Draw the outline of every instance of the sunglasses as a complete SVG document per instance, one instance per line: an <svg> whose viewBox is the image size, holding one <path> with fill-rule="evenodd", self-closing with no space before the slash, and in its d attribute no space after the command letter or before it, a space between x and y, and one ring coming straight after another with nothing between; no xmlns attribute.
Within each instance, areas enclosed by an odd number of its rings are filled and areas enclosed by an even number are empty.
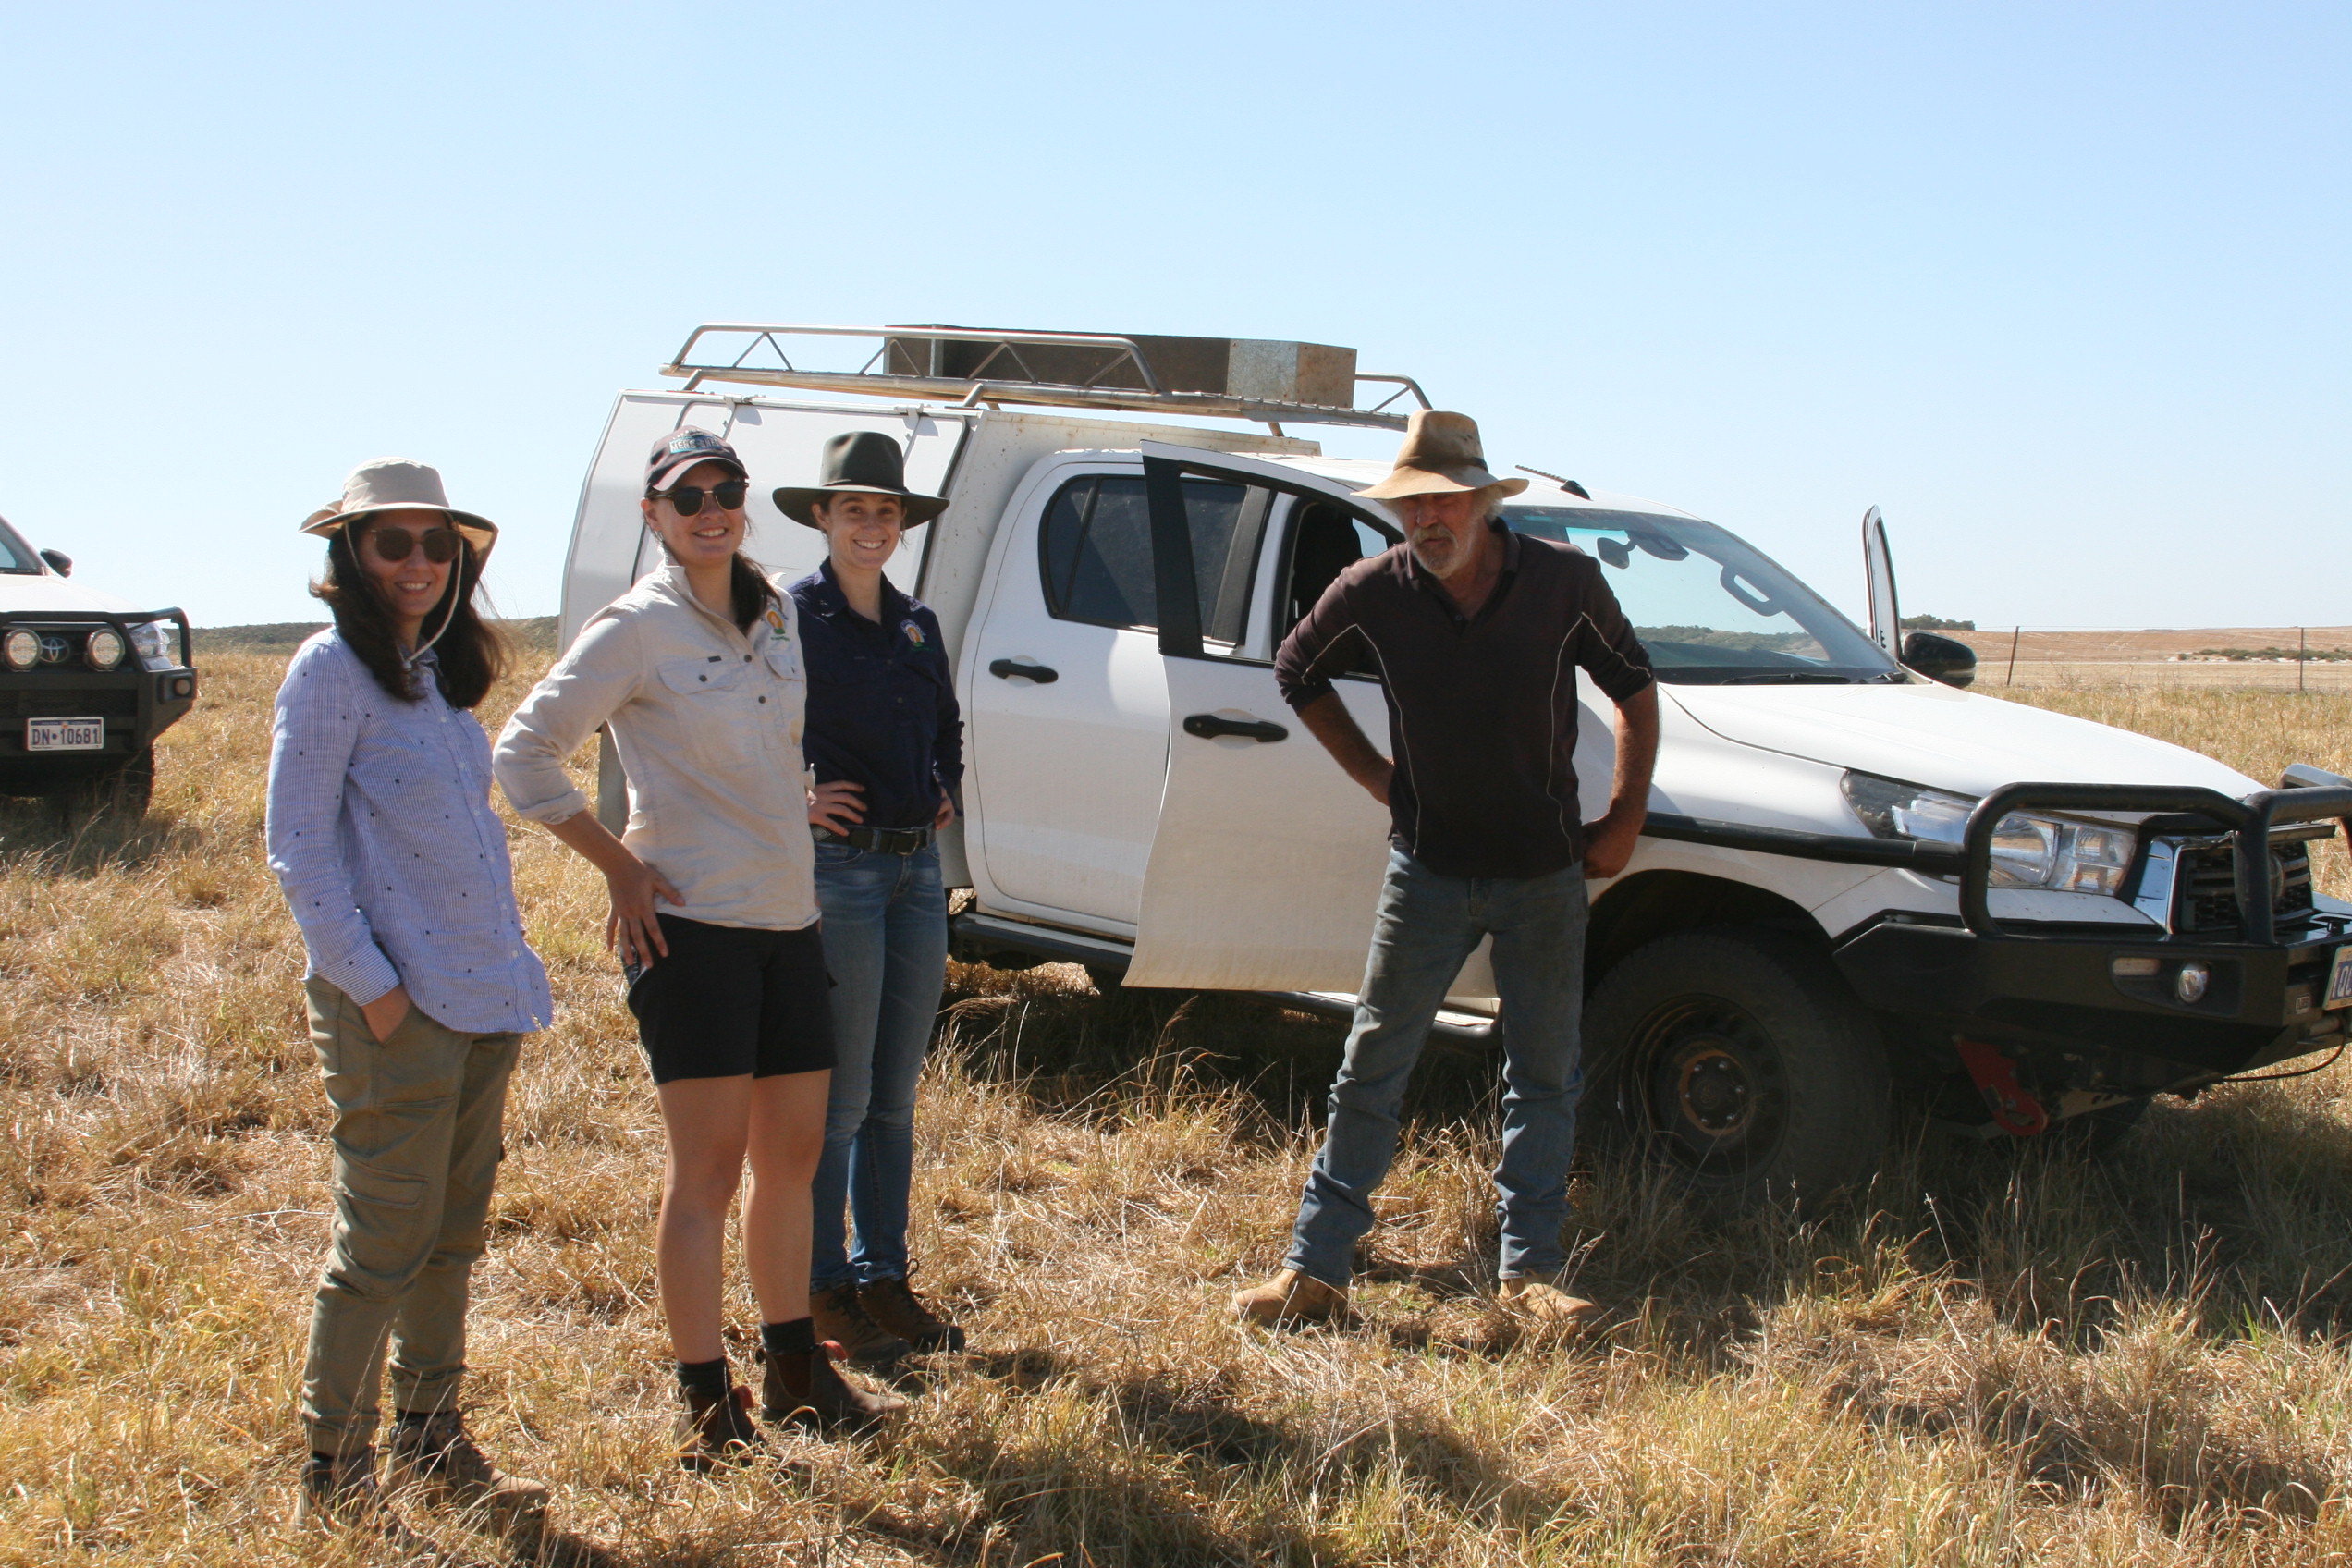
<svg viewBox="0 0 2352 1568"><path fill-rule="evenodd" d="M445 526L430 529L418 535L399 527L379 526L369 529L365 536L375 557L387 563L404 561L421 545L427 560L435 563L447 563L459 556L460 537L456 530Z"/></svg>
<svg viewBox="0 0 2352 1568"><path fill-rule="evenodd" d="M680 517L695 516L701 510L706 496L714 500L721 509L731 511L742 508L748 493L748 482L741 480L721 482L706 490L702 487L682 485L663 493L656 498L668 499Z"/></svg>

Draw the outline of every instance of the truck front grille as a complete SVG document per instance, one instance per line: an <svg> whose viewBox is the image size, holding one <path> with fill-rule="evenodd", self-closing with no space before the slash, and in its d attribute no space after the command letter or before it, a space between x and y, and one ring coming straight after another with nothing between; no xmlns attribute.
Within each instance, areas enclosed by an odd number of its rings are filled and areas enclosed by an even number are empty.
<svg viewBox="0 0 2352 1568"><path fill-rule="evenodd" d="M2239 905L2236 888L2236 851L2231 842L2185 844L2180 852L2175 886L2174 929L2179 933L2236 933L2240 927ZM2274 917L2283 922L2297 920L2313 913L2312 875L2309 843L2294 842L2272 846L2270 882Z"/></svg>

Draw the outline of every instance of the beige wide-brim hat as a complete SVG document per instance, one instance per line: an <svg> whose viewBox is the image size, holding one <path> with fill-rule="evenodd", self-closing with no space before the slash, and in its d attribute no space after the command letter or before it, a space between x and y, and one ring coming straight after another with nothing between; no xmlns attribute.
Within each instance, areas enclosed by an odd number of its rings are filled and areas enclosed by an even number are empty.
<svg viewBox="0 0 2352 1568"><path fill-rule="evenodd" d="M1502 496L1515 496L1528 487L1528 480L1501 478L1487 469L1476 423L1467 415L1445 410L1421 410L1413 412L1390 474L1380 483L1358 493L1366 498L1386 500L1423 495L1499 488Z"/></svg>
<svg viewBox="0 0 2352 1568"><path fill-rule="evenodd" d="M341 498L306 517L300 531L314 535L329 537L357 519L388 510L426 509L442 513L472 546L477 564L486 558L497 537L498 527L484 517L449 507L441 477L435 469L401 458L382 458L361 464L347 479Z"/></svg>

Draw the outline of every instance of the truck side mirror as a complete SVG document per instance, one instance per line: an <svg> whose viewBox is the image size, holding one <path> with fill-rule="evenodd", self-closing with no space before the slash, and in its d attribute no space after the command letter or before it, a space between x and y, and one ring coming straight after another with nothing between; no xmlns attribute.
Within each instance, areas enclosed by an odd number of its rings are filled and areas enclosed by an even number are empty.
<svg viewBox="0 0 2352 1568"><path fill-rule="evenodd" d="M70 576L73 564L70 557L55 549L43 549L39 553L43 560L61 576Z"/></svg>
<svg viewBox="0 0 2352 1568"><path fill-rule="evenodd" d="M1958 689L1972 684L1978 658L1972 647L1958 640L1925 631L1912 631L1902 643L1901 664L1931 680Z"/></svg>

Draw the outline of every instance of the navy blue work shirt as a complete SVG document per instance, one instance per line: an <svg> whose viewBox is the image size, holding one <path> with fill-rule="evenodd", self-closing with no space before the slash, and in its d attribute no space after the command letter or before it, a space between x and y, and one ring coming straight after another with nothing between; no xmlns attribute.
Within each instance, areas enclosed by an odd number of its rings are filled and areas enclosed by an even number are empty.
<svg viewBox="0 0 2352 1568"><path fill-rule="evenodd" d="M790 587L798 611L808 684L802 750L818 783L845 780L863 786L861 826L880 828L918 828L933 822L943 789L959 801L963 768L960 709L938 622L930 608L883 581L880 623L871 622L849 606L828 562Z"/></svg>

